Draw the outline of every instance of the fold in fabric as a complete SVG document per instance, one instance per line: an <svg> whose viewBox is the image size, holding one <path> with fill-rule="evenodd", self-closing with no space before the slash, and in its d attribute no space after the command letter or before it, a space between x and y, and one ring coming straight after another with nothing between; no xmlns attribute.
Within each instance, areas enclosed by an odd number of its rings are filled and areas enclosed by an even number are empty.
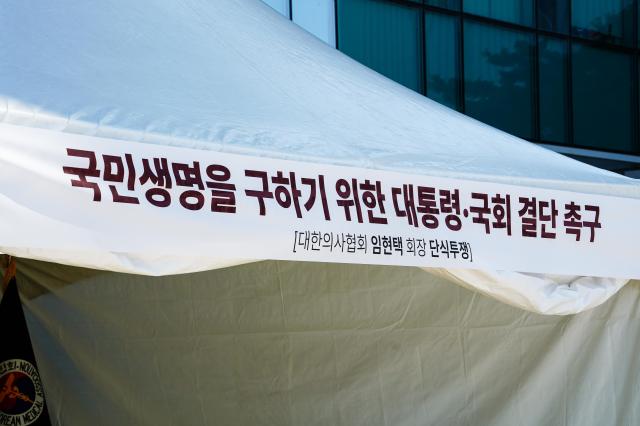
<svg viewBox="0 0 640 426"><path fill-rule="evenodd" d="M504 271L491 271L452 269L434 268L422 268L453 281L462 286L479 292L513 306L532 312L549 315L564 315L575 314L595 307L603 303L621 289L630 280L624 279L576 276L564 276L545 274L524 273Z"/></svg>

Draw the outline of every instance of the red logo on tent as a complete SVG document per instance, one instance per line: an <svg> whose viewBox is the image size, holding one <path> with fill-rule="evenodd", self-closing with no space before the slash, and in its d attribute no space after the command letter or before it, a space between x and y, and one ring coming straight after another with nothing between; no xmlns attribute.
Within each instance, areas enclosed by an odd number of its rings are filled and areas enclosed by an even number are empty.
<svg viewBox="0 0 640 426"><path fill-rule="evenodd" d="M34 366L30 363L26 361L17 359L12 359L0 363L0 420L1 424L29 425L36 421L42 413L44 408L44 395L38 373Z"/></svg>

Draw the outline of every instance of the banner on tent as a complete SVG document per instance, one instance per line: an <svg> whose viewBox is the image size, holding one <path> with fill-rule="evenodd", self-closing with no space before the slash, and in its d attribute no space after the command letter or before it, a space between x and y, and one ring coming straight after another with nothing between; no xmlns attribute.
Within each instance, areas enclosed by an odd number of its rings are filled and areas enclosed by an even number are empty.
<svg viewBox="0 0 640 426"><path fill-rule="evenodd" d="M521 271L609 276L640 277L640 263L634 257L634 246L640 238L640 201L636 200L464 180L275 159L130 142L1 125L1 182L14 182L1 188L3 209L30 212L22 219L35 234L26 238L5 228L0 236L0 247L19 247L29 240L38 247L63 248L160 256L174 252L187 256L231 258L280 259L379 264L504 269ZM60 240L38 230L57 224L72 229Z"/></svg>

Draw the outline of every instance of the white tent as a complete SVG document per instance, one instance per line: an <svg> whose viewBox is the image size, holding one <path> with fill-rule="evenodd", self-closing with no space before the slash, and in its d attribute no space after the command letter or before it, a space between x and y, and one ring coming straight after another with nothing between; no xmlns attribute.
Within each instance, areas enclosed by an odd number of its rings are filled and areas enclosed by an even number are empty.
<svg viewBox="0 0 640 426"><path fill-rule="evenodd" d="M452 424L569 424L638 423L638 375L631 346L638 338L638 282L629 283L620 295L598 309L570 318L542 317L500 304L446 282L451 280L528 311L550 314L571 314L602 304L640 272L634 245L639 236L640 184L636 181L573 161L454 112L396 84L331 49L255 0L195 0L172 2L110 0L94 3L66 0L49 7L30 1L11 1L0 4L0 23L8 36L0 46L0 251L21 257L18 278L27 301L29 319L52 413L64 424L238 424ZM240 215L250 206L257 211L256 199L242 200L247 179L237 181L237 216L212 216L179 207L157 208L145 204L143 192L118 174L136 160L162 156L178 161L220 162L234 172L243 168L307 171L317 176L377 179L403 187L403 179L458 188L463 192L509 193L514 201L525 194L552 200L597 205L601 218L592 219L591 241L576 241L571 234L551 240L514 235L487 236L480 226L458 235L476 249L476 264L461 259L354 256L290 251L295 222L336 234L376 234L376 226L347 221L324 223L319 211L306 223L284 213ZM90 159L66 150L92 151L104 173L80 175L63 171ZM405 241L417 232L396 219L387 225ZM128 190L144 201L130 206L111 201ZM103 198L97 203L90 178L96 178ZM106 156L118 157L108 179ZM458 238L443 228L433 238ZM295 259L341 263L305 263Z"/></svg>

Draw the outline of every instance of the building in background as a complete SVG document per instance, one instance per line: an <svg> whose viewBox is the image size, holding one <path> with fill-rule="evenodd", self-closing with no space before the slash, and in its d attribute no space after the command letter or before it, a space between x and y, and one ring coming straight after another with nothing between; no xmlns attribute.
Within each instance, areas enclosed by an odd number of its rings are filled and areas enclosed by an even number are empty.
<svg viewBox="0 0 640 426"><path fill-rule="evenodd" d="M275 9L324 41L364 64L394 80L441 103L505 131L589 163L635 177L640 177L640 151L639 62L640 44L638 0L263 0Z"/></svg>

